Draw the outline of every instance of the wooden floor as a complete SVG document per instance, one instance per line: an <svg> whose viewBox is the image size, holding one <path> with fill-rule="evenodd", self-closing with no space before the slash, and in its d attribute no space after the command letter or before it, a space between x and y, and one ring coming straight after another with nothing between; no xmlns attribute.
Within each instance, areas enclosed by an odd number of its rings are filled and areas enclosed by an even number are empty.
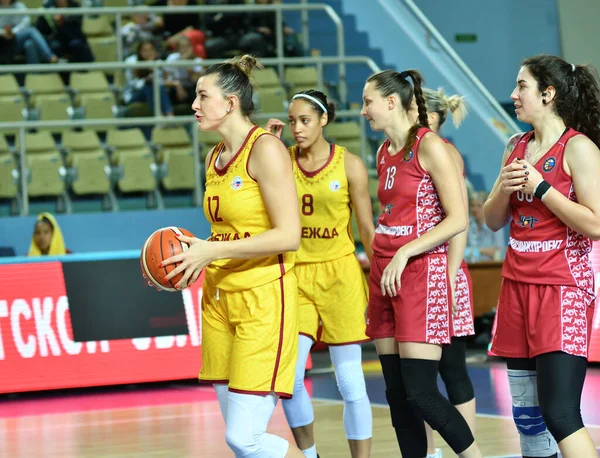
<svg viewBox="0 0 600 458"><path fill-rule="evenodd" d="M222 458L234 456L224 442L224 423L212 389L189 384L172 384L160 387L116 388L108 392L62 393L56 396L7 398L0 399L0 458L58 457L65 458L130 457ZM345 458L350 456L343 430L342 414L343 404L332 396L325 399L319 397L336 386L332 377L324 376L312 382L311 391L315 393L316 440L321 458ZM485 457L519 456L518 438L512 419L500 411L496 414L482 414L478 416L477 439ZM372 458L400 457L400 453L390 422L389 411L386 405L377 403L379 394L372 393L374 428ZM596 420L600 404L595 387L596 376L591 378L595 385L585 393L591 397L584 412L590 432L596 444L600 445L600 424L590 424L589 418ZM287 438L291 438L280 404L272 417L269 431ZM371 392L379 388L377 374L367 379ZM443 449L445 457L455 456L438 436L438 446ZM485 411L486 396L482 396L481 403Z"/></svg>

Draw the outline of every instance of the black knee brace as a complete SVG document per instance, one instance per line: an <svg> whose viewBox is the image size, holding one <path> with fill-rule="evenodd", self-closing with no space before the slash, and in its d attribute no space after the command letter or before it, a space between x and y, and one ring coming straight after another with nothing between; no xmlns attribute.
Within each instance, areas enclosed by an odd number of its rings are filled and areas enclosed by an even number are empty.
<svg viewBox="0 0 600 458"><path fill-rule="evenodd" d="M396 433L398 443L403 457L408 458L421 458L427 455L427 440L423 418L408 403L401 373L400 359L398 355L380 355L379 357L382 365L382 369L386 385L386 398L390 407L391 420Z"/></svg>
<svg viewBox="0 0 600 458"><path fill-rule="evenodd" d="M469 427L465 420L455 407L439 392L437 385L438 361L415 359L401 359L401 368L408 401L411 406L419 412L432 429L437 430L455 453L460 454L474 443L474 439Z"/></svg>
<svg viewBox="0 0 600 458"><path fill-rule="evenodd" d="M471 401L475 396L473 386L467 370L466 361L466 340L463 338L453 338L451 345L443 347L442 356L439 365L439 372L446 388L450 402L454 405L459 405Z"/></svg>

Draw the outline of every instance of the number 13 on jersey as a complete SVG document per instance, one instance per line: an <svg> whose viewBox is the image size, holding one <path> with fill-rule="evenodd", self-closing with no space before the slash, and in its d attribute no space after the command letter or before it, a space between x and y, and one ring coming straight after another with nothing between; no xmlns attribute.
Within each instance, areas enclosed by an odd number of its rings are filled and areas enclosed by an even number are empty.
<svg viewBox="0 0 600 458"><path fill-rule="evenodd" d="M387 168L386 173L387 171L386 179L384 185L384 190L388 190L392 189L393 186L395 181L396 169L397 171L396 166L392 166Z"/></svg>

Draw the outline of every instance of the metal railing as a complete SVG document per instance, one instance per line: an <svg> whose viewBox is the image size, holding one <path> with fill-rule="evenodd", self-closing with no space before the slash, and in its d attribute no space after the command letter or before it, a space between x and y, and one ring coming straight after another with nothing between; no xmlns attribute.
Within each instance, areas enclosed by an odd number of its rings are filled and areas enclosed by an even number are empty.
<svg viewBox="0 0 600 458"><path fill-rule="evenodd" d="M56 73L56 72L121 70L142 68L143 69L156 69L168 67L197 67L199 63L193 60L185 60L169 62L161 60L131 63L121 62L104 62L56 64L5 65L0 67L3 73ZM263 65L296 65L311 64L316 66L319 80L317 85L322 89L324 85L323 80L323 66L329 64L337 64L345 66L349 64L365 64L374 72L381 70L371 58L364 56L326 57L319 56L313 57L273 58L259 59ZM161 116L160 95L160 72L155 71L153 74L154 112L156 116ZM208 59L201 62L202 65L210 65L224 61L220 59ZM345 102L342 98L341 86L338 86L342 106Z"/></svg>
<svg viewBox="0 0 600 458"><path fill-rule="evenodd" d="M176 116L178 117L126 118L83 120L69 120L68 124L69 128L86 127L102 127L111 128L127 126L140 126L157 125L162 126L185 125L191 125L192 139L192 146L195 168L195 179L194 200L197 205L201 205L203 197L202 173L204 168L200 156L201 135L197 127L197 121L189 116ZM0 132L7 130L18 130L19 176L19 191L21 204L20 213L22 217L29 214L28 180L29 176L27 168L25 145L25 131L32 128L64 128L65 121L21 121L23 122L0 123ZM359 118L361 145L361 157L366 163L367 155L366 123L359 110L340 110L335 114L341 118ZM287 118L287 111L277 113L257 113L251 117L257 122L264 121L270 118ZM67 189L64 196L67 201L67 211L70 212L70 202Z"/></svg>
<svg viewBox="0 0 600 458"><path fill-rule="evenodd" d="M344 32L343 21L330 5L316 3L302 3L298 4L242 5L197 6L169 6L161 7L147 6L125 7L100 7L62 8L52 8L52 14L68 16L77 15L115 15L115 25L117 37L117 54L119 61L124 59L120 33L123 15L146 13L160 14L203 13L234 13L263 12L274 11L276 15L276 56L280 59L284 58L283 25L283 13L290 11L324 11L333 21L336 29L337 51L337 58L345 57ZM49 10L43 8L22 10L1 8L0 16L19 16L26 14L32 17L48 15ZM339 74L340 96L342 103L346 103L347 99L346 78L346 71L344 62L339 60ZM284 69L284 63L280 60L277 65L279 74L283 79ZM28 71L37 71L32 69Z"/></svg>
<svg viewBox="0 0 600 458"><path fill-rule="evenodd" d="M482 96L493 108L510 129L515 133L520 131L517 125L509 115L500 105L492 95L449 44L414 2L413 0L404 0L409 9L431 35L435 39L450 58L465 75L471 83L475 86Z"/></svg>

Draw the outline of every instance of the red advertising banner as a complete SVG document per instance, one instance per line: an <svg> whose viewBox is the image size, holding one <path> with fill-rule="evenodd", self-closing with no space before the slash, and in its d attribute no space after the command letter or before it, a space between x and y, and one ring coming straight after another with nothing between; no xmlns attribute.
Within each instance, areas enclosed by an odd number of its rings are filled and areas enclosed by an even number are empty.
<svg viewBox="0 0 600 458"><path fill-rule="evenodd" d="M44 262L40 263L0 265L0 393L171 380L195 378L200 368L201 359L200 344L202 277L191 287L182 292L188 328L188 335L166 336L92 342L74 342L62 266L61 262Z"/></svg>

